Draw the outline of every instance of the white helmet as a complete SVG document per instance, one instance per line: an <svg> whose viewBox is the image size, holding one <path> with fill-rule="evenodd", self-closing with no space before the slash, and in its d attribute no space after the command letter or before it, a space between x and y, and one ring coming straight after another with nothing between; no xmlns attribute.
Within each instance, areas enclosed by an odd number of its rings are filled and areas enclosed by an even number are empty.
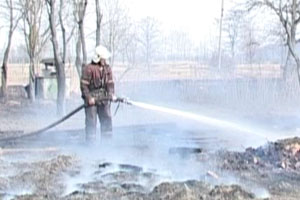
<svg viewBox="0 0 300 200"><path fill-rule="evenodd" d="M95 50L95 54L92 60L93 60L94 63L98 63L99 62L101 58L106 60L111 57L111 53L107 50L107 48L101 45L100 45L96 47Z"/></svg>

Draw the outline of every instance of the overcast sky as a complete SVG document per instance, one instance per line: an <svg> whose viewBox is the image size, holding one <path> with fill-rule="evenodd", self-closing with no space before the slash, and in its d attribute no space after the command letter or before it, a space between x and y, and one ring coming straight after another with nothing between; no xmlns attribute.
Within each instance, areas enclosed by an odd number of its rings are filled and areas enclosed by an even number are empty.
<svg viewBox="0 0 300 200"><path fill-rule="evenodd" d="M221 0L126 0L129 2L129 6L130 14L135 18L141 18L147 16L151 16L157 18L162 24L165 29L184 29L194 38L201 37L210 34L210 31L213 27L216 20L220 18L221 10ZM225 12L232 4L232 0L224 0Z"/></svg>
<svg viewBox="0 0 300 200"><path fill-rule="evenodd" d="M161 23L161 27L166 31L177 30L181 30L188 33L195 41L204 40L214 31L218 31L218 26L216 26L216 19L220 19L221 5L221 0L121 0L129 10L129 14L131 15L133 19L138 20L145 17L150 16L155 18ZM231 7L233 0L224 0L224 4L225 12ZM16 38L21 38L24 36L20 33L16 33ZM6 31L0 31L0 36L6 35ZM86 34L90 31L88 27L87 28ZM94 7L90 8L94 13ZM86 21L86 26L88 23ZM94 27L94 24L91 26ZM94 44L94 41L91 43Z"/></svg>

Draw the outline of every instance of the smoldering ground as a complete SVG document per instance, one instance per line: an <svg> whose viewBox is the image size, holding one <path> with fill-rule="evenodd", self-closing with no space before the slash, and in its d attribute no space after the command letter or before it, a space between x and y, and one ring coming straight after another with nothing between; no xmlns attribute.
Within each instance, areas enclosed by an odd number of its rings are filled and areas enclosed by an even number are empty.
<svg viewBox="0 0 300 200"><path fill-rule="evenodd" d="M219 151L233 150L243 152L247 147L265 145L279 137L294 136L298 135L297 110L295 93L292 97L280 95L284 89L277 90L283 86L274 81L260 83L248 81L242 82L195 82L191 81L173 82L166 82L142 83L137 85L121 84L117 87L117 93L138 101L161 106L165 106L183 111L206 116L215 119L227 121L252 130L253 134L239 130L217 126L187 119L182 116L174 116L164 113L128 106L122 105L114 119L114 137L110 140L104 141L99 138L94 144L85 144L83 130L84 112L80 113L55 130L34 137L21 139L3 148L4 152L7 148L24 150L1 155L1 168L7 170L6 176L1 176L1 189L3 196L24 199L44 198L87 199L117 199L122 197L129 199L139 198L146 199L191 199L200 197L204 199L244 199L272 197L280 197L273 188L266 187L266 183L271 182L276 173L277 167L267 171L257 168L260 172L252 170L242 172L222 167L225 158L217 156ZM36 117L32 126L41 126L48 123L50 117L45 110L38 109L34 111ZM281 175L282 184L292 184L295 180L288 178L290 171ZM294 187L281 187L282 194L286 194L290 189L295 197L299 195ZM70 105L69 109L81 103L80 97ZM229 162L229 166L238 166L243 164ZM254 181L246 174L256 174ZM56 151L44 151L53 147ZM230 156L226 159L235 158L235 154ZM245 157L241 156L240 161ZM289 112L293 108L294 112Z"/></svg>

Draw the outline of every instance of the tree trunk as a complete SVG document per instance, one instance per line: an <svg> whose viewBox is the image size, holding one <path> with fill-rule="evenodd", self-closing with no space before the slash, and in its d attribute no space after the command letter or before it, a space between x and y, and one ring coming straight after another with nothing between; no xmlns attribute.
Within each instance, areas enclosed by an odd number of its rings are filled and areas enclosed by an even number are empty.
<svg viewBox="0 0 300 200"><path fill-rule="evenodd" d="M286 28L287 35L287 39L289 50L291 54L295 60L297 68L297 72L298 82L300 86L300 59L296 52L296 35L297 25L296 21L297 9L297 1L295 0L292 1L291 12L291 19L290 28L288 29L289 24L284 24Z"/></svg>
<svg viewBox="0 0 300 200"><path fill-rule="evenodd" d="M7 85L7 62L6 64L3 60L2 71L2 79L1 92L1 96L2 96L4 100L6 100L7 92L6 93Z"/></svg>
<svg viewBox="0 0 300 200"><path fill-rule="evenodd" d="M102 16L100 7L99 3L99 0L95 0L96 8L96 14L97 18L96 25L96 46L100 45L101 34L100 30L101 32L101 26L102 18L103 14Z"/></svg>
<svg viewBox="0 0 300 200"><path fill-rule="evenodd" d="M57 81L58 92L57 93L57 114L61 116L62 115L64 114L65 110L65 84L66 86L65 79L65 68L64 64L61 60L60 56L58 52L58 43L56 30L55 21L55 0L50 0L46 2L49 4L49 9L51 10L48 10L49 20L52 38L53 51L54 55L56 71Z"/></svg>
<svg viewBox="0 0 300 200"><path fill-rule="evenodd" d="M291 54L289 50L288 49L287 56L285 62L285 63L282 69L283 71L283 80L286 81L287 80L288 72L288 68L290 57Z"/></svg>
<svg viewBox="0 0 300 200"><path fill-rule="evenodd" d="M7 47L6 47L4 56L3 60L2 69L2 81L1 94L4 99L5 100L7 96L7 91L6 93L7 85L7 66L9 55L10 50L11 46L12 37L13 35L13 31L11 30L9 31L8 42Z"/></svg>
<svg viewBox="0 0 300 200"><path fill-rule="evenodd" d="M8 40L7 47L6 47L3 59L2 70L2 80L1 91L1 95L5 102L7 95L7 67L8 61L11 45L14 29L13 20L14 22L13 13L12 0L10 0L10 25L9 29Z"/></svg>
<svg viewBox="0 0 300 200"><path fill-rule="evenodd" d="M80 38L82 49L82 64L83 66L87 64L87 56L86 47L85 36L83 22L79 24Z"/></svg>
<svg viewBox="0 0 300 200"><path fill-rule="evenodd" d="M34 62L35 63L33 58L30 58L29 73L29 82L28 89L27 93L29 98L31 102L34 102L35 100L35 66Z"/></svg>
<svg viewBox="0 0 300 200"><path fill-rule="evenodd" d="M81 77L82 72L82 68L81 53L81 44L80 35L78 35L78 38L76 44L76 56L75 63L76 67L79 77Z"/></svg>
<svg viewBox="0 0 300 200"><path fill-rule="evenodd" d="M296 46L295 35L295 31L293 28L290 35L288 35L288 44L289 50L294 59L296 63L297 69L297 75L299 86L300 84L300 59L296 52Z"/></svg>
<svg viewBox="0 0 300 200"><path fill-rule="evenodd" d="M12 37L12 33L10 30L8 42L5 52L3 60L2 69L2 79L1 94L4 99L5 100L7 96L7 91L6 93L7 85L7 66L8 60L11 44Z"/></svg>
<svg viewBox="0 0 300 200"><path fill-rule="evenodd" d="M64 7L64 0L60 0L60 4L59 17L60 25L62 33L63 45L63 50L62 63L65 64L66 60L67 46L66 31L63 21L64 21L62 15L62 14Z"/></svg>
<svg viewBox="0 0 300 200"><path fill-rule="evenodd" d="M297 71L297 75L299 86L300 84L300 59L298 55L297 55L295 50L295 46L293 46L290 44L288 45L290 50L291 54L293 57L296 63Z"/></svg>
<svg viewBox="0 0 300 200"><path fill-rule="evenodd" d="M61 115L65 114L65 99L66 81L64 68L64 64L62 63L58 64L57 62L58 67L57 68L57 81L58 85L57 102L57 113L59 116L63 116Z"/></svg>
<svg viewBox="0 0 300 200"><path fill-rule="evenodd" d="M299 86L300 84L300 59L298 55L297 55L295 50L295 46L293 46L290 44L288 45L290 50L291 54L293 57L296 63L297 71L297 75Z"/></svg>
<svg viewBox="0 0 300 200"><path fill-rule="evenodd" d="M82 66L85 66L87 63L87 59L86 44L85 40L84 25L84 21L86 10L87 4L87 0L84 0L83 9L81 14L80 12L80 18L78 22L80 38L82 50Z"/></svg>

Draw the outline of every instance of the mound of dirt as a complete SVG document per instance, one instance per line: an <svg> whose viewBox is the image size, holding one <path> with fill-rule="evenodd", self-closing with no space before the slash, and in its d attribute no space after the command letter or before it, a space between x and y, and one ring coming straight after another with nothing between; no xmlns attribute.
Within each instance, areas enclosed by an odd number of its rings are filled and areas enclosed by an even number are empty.
<svg viewBox="0 0 300 200"><path fill-rule="evenodd" d="M254 195L244 190L239 186L235 185L231 185L225 186L226 185L217 186L213 187L212 185L202 182L198 181L185 181L187 182L169 183L163 183L154 188L154 189L150 194L151 199L178 200L195 200L199 199L208 200L229 200L250 199L255 199Z"/></svg>
<svg viewBox="0 0 300 200"><path fill-rule="evenodd" d="M278 140L277 142L268 143L266 146L260 147L256 149L252 148L248 148L245 152L219 152L219 155L223 161L222 166L223 169L236 170L246 170L262 168L281 168L287 170L300 170L300 138L296 137L282 140Z"/></svg>
<svg viewBox="0 0 300 200"><path fill-rule="evenodd" d="M73 157L64 155L60 155L52 159L44 161L39 161L30 163L16 162L11 163L12 168L16 170L15 174L2 179L0 179L0 186L2 191L7 192L6 195L22 193L28 193L28 195L18 195L18 199L49 199L49 197L46 198L45 196L50 195L54 198L61 195L64 191L65 187L62 178L63 172L73 166L76 161ZM36 198L33 197L37 194ZM29 195L30 194L35 194L33 195Z"/></svg>
<svg viewBox="0 0 300 200"><path fill-rule="evenodd" d="M240 186L236 185L227 186L223 185L224 186L217 186L212 190L211 190L209 194L212 199L224 200L241 199L253 199L255 198L254 194L244 191Z"/></svg>
<svg viewBox="0 0 300 200"><path fill-rule="evenodd" d="M157 186L149 193L138 191L138 187L136 187L137 191L133 191L126 187L121 187L113 186L108 187L98 183L98 191L91 193L88 191L76 191L63 198L64 199L72 200L87 199L99 199L103 200L118 199L143 200L196 200L200 199L205 200L238 200L255 199L253 194L249 193L245 191L240 187L236 185L226 186L217 186L213 187L212 185L199 181L192 181L180 182L174 182L172 183L168 182L162 183Z"/></svg>

